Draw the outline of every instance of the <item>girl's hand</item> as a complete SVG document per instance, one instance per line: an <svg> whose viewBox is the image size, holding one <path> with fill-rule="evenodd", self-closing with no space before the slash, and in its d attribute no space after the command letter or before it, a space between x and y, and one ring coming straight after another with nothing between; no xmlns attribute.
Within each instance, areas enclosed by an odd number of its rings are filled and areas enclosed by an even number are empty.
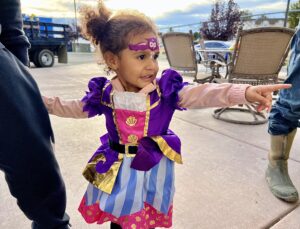
<svg viewBox="0 0 300 229"><path fill-rule="evenodd" d="M291 87L293 85L289 84L275 84L273 85L265 85L251 86L246 89L245 96L247 101L251 103L258 102L257 111L261 111L265 109L267 109L267 111L270 111L272 104L272 92L282 89L286 89Z"/></svg>

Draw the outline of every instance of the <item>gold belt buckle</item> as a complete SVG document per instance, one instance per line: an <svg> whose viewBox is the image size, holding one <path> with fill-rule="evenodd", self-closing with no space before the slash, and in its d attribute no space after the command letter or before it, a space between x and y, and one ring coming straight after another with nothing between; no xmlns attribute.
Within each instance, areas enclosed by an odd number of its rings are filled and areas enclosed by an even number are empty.
<svg viewBox="0 0 300 229"><path fill-rule="evenodd" d="M129 151L129 146L132 146L129 144L125 144L125 153L126 157L133 157L136 155L134 154L130 154Z"/></svg>

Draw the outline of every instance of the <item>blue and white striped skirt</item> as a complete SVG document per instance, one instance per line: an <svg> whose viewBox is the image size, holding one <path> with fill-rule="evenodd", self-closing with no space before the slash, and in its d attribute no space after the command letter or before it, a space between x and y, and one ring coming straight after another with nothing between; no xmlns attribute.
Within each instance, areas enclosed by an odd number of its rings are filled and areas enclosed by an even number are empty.
<svg viewBox="0 0 300 229"><path fill-rule="evenodd" d="M133 158L128 157L124 157L123 161L116 179L114 187L111 194L108 194L89 184L85 195L86 201L86 205L92 205L99 201L99 206L102 211L109 213L116 217L120 217L125 215L129 215L141 211L144 207L144 202L146 202L162 213L167 214L172 203L175 189L174 186L174 162L165 157L164 156L158 164L148 171L140 171L130 168Z"/></svg>

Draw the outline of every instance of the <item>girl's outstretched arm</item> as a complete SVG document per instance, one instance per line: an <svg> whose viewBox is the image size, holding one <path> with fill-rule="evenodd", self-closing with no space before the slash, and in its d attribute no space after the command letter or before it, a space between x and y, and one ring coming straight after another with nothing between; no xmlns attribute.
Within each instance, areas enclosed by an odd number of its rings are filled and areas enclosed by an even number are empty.
<svg viewBox="0 0 300 229"><path fill-rule="evenodd" d="M178 105L183 108L194 109L212 107L225 107L232 106L238 104L242 104L247 103L245 96L246 89L251 85L241 84L235 84L225 83L221 84L211 83L204 83L206 84L193 85L189 85L184 87L179 93L179 101Z"/></svg>
<svg viewBox="0 0 300 229"><path fill-rule="evenodd" d="M88 114L87 112L83 112L83 109L84 103L79 100L62 100L58 97L50 97L42 96L43 101L49 113L60 117L71 118L78 118L76 119L84 118L88 118Z"/></svg>
<svg viewBox="0 0 300 229"><path fill-rule="evenodd" d="M257 110L262 110L266 108L269 109L272 102L272 92L281 89L285 89L291 87L291 85L287 84L265 85L253 86L245 84L235 84L225 83L221 84L209 83L205 83L207 84L191 85L185 86L179 93L179 101L178 105L183 108L193 109L209 107L227 107L239 104L243 104L257 102L259 103Z"/></svg>

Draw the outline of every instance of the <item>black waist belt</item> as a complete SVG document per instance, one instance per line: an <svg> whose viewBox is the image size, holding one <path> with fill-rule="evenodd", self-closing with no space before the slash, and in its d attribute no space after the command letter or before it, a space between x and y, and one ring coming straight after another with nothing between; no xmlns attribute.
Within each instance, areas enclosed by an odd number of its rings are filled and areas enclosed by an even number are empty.
<svg viewBox="0 0 300 229"><path fill-rule="evenodd" d="M132 154L136 154L138 149L138 147L136 146L130 146L121 144L111 141L109 141L110 148L113 150L117 151L117 152L125 154L126 153Z"/></svg>

